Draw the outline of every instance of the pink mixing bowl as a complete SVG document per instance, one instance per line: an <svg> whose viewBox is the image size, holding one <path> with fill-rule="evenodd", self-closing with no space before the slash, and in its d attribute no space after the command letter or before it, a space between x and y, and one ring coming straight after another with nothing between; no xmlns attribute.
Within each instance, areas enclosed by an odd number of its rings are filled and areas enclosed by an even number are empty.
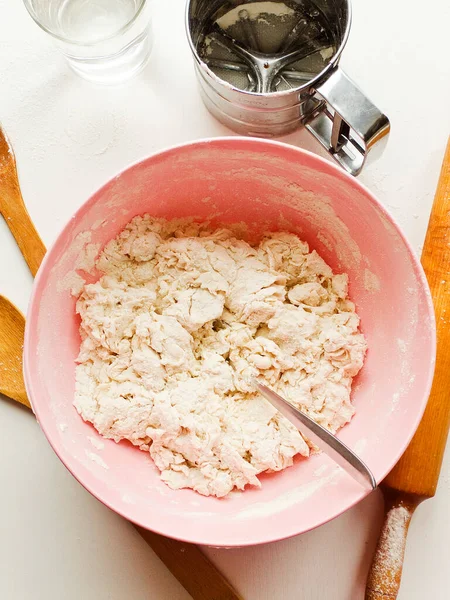
<svg viewBox="0 0 450 600"><path fill-rule="evenodd" d="M246 138L225 138L191 143L161 152L128 168L93 195L72 218L49 251L36 278L27 321L24 355L24 369L27 390L39 423L57 455L81 484L102 502L131 521L156 532L186 541L216 546L239 546L269 542L304 532L332 519L362 499L368 493L323 455L296 461L294 466L279 473L262 475L262 489L250 489L223 499L203 497L190 490L173 491L161 482L150 456L129 444L105 440L88 424L84 423L73 407L75 362L80 342L74 297L69 293L79 274L87 244L106 245L134 216L146 213L165 218L192 216L220 223L244 221L254 237L267 230L292 230L314 247L336 271L350 274L350 294L357 306L369 347L366 364L354 384L353 397L357 412L351 423L340 432L340 438L361 456L380 482L401 456L417 427L425 407L433 375L435 351L434 313L422 267L395 222L366 188L337 167L312 154L284 144Z"/></svg>

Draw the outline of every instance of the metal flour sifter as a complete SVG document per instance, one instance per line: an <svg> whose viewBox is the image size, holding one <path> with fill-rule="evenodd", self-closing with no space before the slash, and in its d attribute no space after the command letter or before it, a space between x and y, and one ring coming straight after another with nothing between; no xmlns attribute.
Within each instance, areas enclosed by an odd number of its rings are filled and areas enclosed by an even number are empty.
<svg viewBox="0 0 450 600"><path fill-rule="evenodd" d="M207 107L217 119L240 134L269 137L284 135L304 125L346 170L356 176L361 170L370 150L382 140L386 141L390 126L388 118L373 105L337 64L348 39L351 21L351 9L348 0L277 0L257 2L249 0L189 0L186 15L187 33L193 55L202 97Z"/></svg>

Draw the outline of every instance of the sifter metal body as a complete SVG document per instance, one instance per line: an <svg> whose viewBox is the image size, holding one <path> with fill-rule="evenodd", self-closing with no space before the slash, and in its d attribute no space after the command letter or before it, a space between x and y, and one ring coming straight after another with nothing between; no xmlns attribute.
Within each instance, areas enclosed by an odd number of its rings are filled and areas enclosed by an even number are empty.
<svg viewBox="0 0 450 600"><path fill-rule="evenodd" d="M348 0L274 0L267 2L256 2L252 0L188 0L186 18L188 40L195 60L195 68L202 98L207 108L219 121L240 134L264 137L279 137L304 125L343 168L354 175L359 174L369 153L375 145L384 146L390 127L388 118L369 100L339 66L339 61L348 38L351 22L351 8Z"/></svg>

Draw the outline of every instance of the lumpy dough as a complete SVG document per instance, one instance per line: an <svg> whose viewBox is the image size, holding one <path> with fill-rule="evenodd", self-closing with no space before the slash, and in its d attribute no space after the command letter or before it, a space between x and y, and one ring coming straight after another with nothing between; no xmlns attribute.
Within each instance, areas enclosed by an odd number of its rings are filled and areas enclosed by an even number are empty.
<svg viewBox="0 0 450 600"><path fill-rule="evenodd" d="M350 399L352 379L363 366L366 346L354 305L348 299L346 274L335 275L322 258L295 235L288 233L267 233L257 246L252 246L229 229L217 229L188 220L167 221L146 216L134 218L116 238L107 244L96 263L102 276L97 283L85 285L76 305L81 319L81 345L76 372L75 406L83 419L93 424L100 434L117 442L126 439L150 454L164 481L173 489L191 488L204 495L225 496L235 488L242 490L246 485L261 486L257 474L289 468L297 454L307 457L314 447L255 390L251 382L255 378L265 383L333 433L350 421L355 411Z"/></svg>

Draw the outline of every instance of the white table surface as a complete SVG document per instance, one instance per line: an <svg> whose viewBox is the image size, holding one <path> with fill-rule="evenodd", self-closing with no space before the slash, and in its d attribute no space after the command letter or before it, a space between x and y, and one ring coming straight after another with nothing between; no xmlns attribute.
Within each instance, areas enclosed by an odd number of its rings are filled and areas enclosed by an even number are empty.
<svg viewBox="0 0 450 600"><path fill-rule="evenodd" d="M142 75L120 88L95 87L72 75L47 36L34 25L20 1L0 0L0 119L13 144L19 167L22 190L30 214L48 246L77 207L97 188L126 164L164 147L195 138L231 134L207 113L198 96L183 24L184 0L153 0L156 39L152 58ZM54 454L30 413L9 400L0 398L0 598L4 600L149 600L188 600L186 593L129 524L103 506L74 480ZM354 0L353 30L341 64L391 119L392 132L385 154L360 177L397 218L419 253L450 127L450 75L448 63L449 2L434 0L427 11L406 0ZM382 499L378 491L346 514L310 533L286 541L249 549L205 550L247 600L362 600L366 574L382 516ZM444 600L450 596L450 523L449 514L450 480L448 451L436 497L419 506L410 531L400 600ZM0 291L25 311L33 280L5 224L0 219ZM318 146L305 132L284 139L320 153Z"/></svg>

